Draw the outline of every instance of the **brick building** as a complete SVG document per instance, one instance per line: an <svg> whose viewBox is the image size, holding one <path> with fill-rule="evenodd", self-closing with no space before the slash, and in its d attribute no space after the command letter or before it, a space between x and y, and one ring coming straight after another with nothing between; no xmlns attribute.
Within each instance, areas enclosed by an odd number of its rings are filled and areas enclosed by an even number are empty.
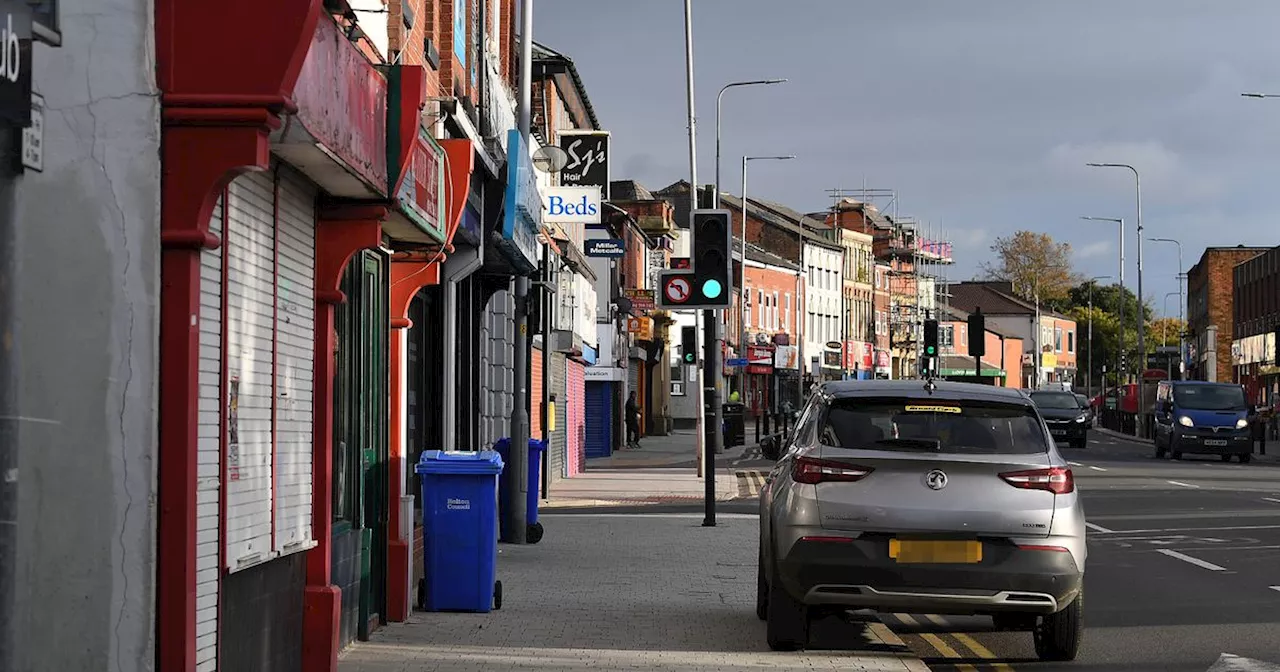
<svg viewBox="0 0 1280 672"><path fill-rule="evenodd" d="M1187 369L1187 378L1195 380L1213 380L1227 383L1233 379L1231 349L1235 329L1234 308L1234 267L1268 251L1266 247L1247 247L1242 245L1234 247L1208 247L1197 263L1189 270L1187 279L1188 297L1187 315L1190 338Z"/></svg>
<svg viewBox="0 0 1280 672"><path fill-rule="evenodd" d="M1280 368L1277 364L1277 349L1280 345L1280 245L1233 267L1233 336L1231 352L1233 362L1234 380L1244 385L1251 401L1256 404L1276 405L1280 398Z"/></svg>
<svg viewBox="0 0 1280 672"><path fill-rule="evenodd" d="M971 353L971 344L975 337L969 330L969 313L953 307L940 310L939 327L939 347L940 351L939 374L947 379L963 382L977 382L1015 388L1023 387L1022 366L1024 347L1023 339L992 328L985 329L982 336L985 346L982 358L982 376L976 376L976 360Z"/></svg>
<svg viewBox="0 0 1280 672"><path fill-rule="evenodd" d="M1022 387L1035 387L1048 382L1074 382L1077 370L1078 333L1076 323L1068 317L1042 306L1037 310L1036 305L1015 295L1011 283L971 281L951 285L951 306L965 312L975 312L979 307L987 317L986 323L997 332L1022 339L1024 347L1023 354ZM1039 314L1038 329L1036 318Z"/></svg>

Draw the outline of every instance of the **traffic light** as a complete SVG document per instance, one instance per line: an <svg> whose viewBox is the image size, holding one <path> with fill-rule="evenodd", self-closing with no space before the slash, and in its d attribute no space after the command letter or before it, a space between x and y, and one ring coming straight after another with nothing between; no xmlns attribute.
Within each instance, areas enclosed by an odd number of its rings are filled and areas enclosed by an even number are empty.
<svg viewBox="0 0 1280 672"><path fill-rule="evenodd" d="M939 322L931 319L924 322L924 355L927 357L934 357L938 355L939 341Z"/></svg>
<svg viewBox="0 0 1280 672"><path fill-rule="evenodd" d="M695 326L683 326L681 336L681 354L683 363L687 365L697 364L697 331Z"/></svg>
<svg viewBox="0 0 1280 672"><path fill-rule="evenodd" d="M985 318L979 307L975 312L969 315L968 320L968 350L970 355L976 358L982 358L985 354Z"/></svg>
<svg viewBox="0 0 1280 672"><path fill-rule="evenodd" d="M691 302L703 308L729 308L732 285L730 214L728 210L694 210L692 218L693 277Z"/></svg>

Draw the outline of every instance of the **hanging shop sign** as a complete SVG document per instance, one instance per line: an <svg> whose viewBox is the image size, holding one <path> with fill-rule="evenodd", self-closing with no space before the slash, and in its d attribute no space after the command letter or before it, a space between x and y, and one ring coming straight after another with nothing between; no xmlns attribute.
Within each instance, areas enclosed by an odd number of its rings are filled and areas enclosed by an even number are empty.
<svg viewBox="0 0 1280 672"><path fill-rule="evenodd" d="M622 239L611 239L591 239L584 241L585 251L586 256L594 257L619 258L625 256L625 241Z"/></svg>
<svg viewBox="0 0 1280 672"><path fill-rule="evenodd" d="M7 128L24 128L30 125L32 120L32 18L29 4L21 0L0 0L0 124Z"/></svg>
<svg viewBox="0 0 1280 672"><path fill-rule="evenodd" d="M508 134L507 178L502 236L499 246L510 263L521 273L529 273L537 268L538 251L537 235L542 227L542 202L532 159L518 129L511 129Z"/></svg>
<svg viewBox="0 0 1280 672"><path fill-rule="evenodd" d="M630 300L632 304L633 314L644 313L650 312L655 310L655 295L654 290L648 289L623 289L623 296Z"/></svg>
<svg viewBox="0 0 1280 672"><path fill-rule="evenodd" d="M543 223L565 223L598 224L601 220L602 199L600 186L552 186L542 189Z"/></svg>
<svg viewBox="0 0 1280 672"><path fill-rule="evenodd" d="M609 164L610 142L610 132L598 131L565 131L560 132L558 146L568 155L568 162L558 175L561 186L588 186L599 187L605 199L609 199L610 168Z"/></svg>

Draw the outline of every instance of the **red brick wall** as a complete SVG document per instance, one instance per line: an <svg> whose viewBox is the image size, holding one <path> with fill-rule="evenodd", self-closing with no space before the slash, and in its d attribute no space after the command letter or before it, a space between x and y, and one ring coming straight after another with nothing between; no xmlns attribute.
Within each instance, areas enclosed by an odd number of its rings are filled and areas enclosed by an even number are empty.
<svg viewBox="0 0 1280 672"><path fill-rule="evenodd" d="M390 53L388 59L394 62L399 54L399 62L408 65L426 65L427 85L427 96L436 97L441 96L440 72L427 64L425 52L425 42L429 37L436 45L436 49L440 50L440 32L438 23L441 13L438 8L439 0L390 0L388 7L388 33ZM407 4L415 17L414 27L410 30L405 28L403 20L404 8Z"/></svg>
<svg viewBox="0 0 1280 672"><path fill-rule="evenodd" d="M794 261L798 259L799 239L797 235L773 226L769 226L748 212L747 223L747 241L783 258ZM735 240L741 240L742 221L740 208L732 208L732 233Z"/></svg>
<svg viewBox="0 0 1280 672"><path fill-rule="evenodd" d="M1264 251L1248 248L1207 249L1201 259L1188 273L1188 295L1207 294L1207 315L1191 313L1189 317L1191 331L1201 335L1209 325L1218 326L1218 336L1216 346L1218 382L1228 382L1232 381L1234 368L1231 353L1231 344L1234 338L1234 267L1258 255ZM1197 308L1192 301L1192 311Z"/></svg>

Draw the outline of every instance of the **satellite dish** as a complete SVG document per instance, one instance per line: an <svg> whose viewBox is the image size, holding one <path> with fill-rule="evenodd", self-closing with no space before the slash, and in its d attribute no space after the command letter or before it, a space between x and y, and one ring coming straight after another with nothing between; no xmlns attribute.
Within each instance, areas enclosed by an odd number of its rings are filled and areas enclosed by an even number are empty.
<svg viewBox="0 0 1280 672"><path fill-rule="evenodd" d="M545 146L538 149L533 156L533 164L537 170L547 173L557 173L564 169L569 161L569 156L565 151L557 147L551 146Z"/></svg>

